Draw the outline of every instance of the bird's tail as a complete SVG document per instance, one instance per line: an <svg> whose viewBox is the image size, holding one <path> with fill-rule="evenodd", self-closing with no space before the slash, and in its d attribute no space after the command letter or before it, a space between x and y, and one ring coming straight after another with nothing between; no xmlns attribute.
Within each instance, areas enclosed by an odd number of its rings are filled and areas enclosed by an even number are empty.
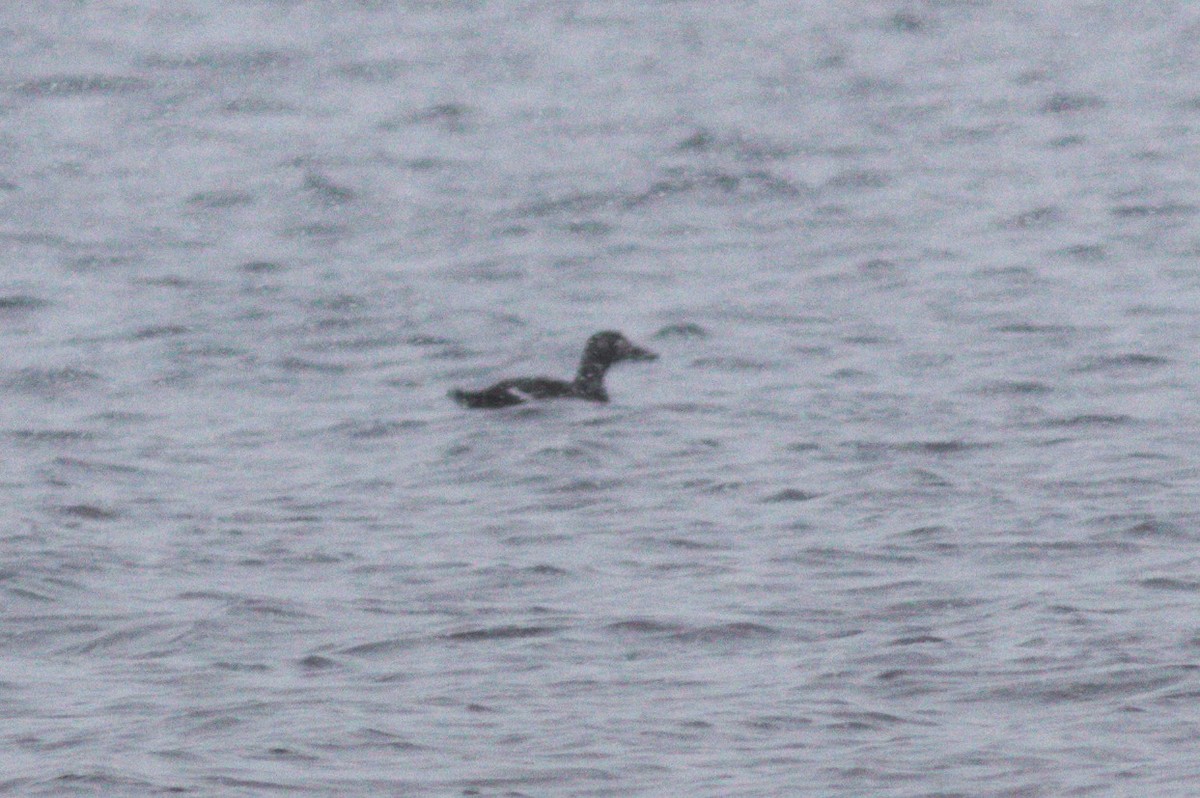
<svg viewBox="0 0 1200 798"><path fill-rule="evenodd" d="M472 394L461 389L456 388L448 391L448 397L464 407L473 407Z"/></svg>

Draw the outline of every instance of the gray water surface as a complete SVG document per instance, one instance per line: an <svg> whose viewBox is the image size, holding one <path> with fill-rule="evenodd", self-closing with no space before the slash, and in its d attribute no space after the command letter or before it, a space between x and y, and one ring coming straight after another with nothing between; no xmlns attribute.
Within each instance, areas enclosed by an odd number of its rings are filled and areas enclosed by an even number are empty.
<svg viewBox="0 0 1200 798"><path fill-rule="evenodd" d="M1200 415L1200 12L1181 3L891 2L267 2L199 0L80 3L37 0L0 9L0 498L0 795L956 796L1193 796L1200 787L1200 514L1197 510ZM520 374L570 375L588 334L618 328L662 357L613 370L608 406L569 401L491 412L459 409L445 392Z"/></svg>

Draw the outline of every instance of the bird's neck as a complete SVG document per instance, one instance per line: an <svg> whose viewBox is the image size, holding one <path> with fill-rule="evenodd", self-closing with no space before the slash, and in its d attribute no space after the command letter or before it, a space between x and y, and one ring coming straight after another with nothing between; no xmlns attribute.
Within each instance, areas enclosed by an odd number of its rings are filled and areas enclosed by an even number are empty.
<svg viewBox="0 0 1200 798"><path fill-rule="evenodd" d="M574 385L577 392L584 397L601 401L607 401L608 397L603 384L603 378L610 364L583 361L580 366L574 381Z"/></svg>

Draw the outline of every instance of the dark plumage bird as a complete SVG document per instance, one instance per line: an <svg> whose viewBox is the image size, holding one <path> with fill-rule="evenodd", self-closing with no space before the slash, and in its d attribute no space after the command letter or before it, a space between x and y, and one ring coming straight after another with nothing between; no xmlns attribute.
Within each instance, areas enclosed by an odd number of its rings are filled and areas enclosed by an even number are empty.
<svg viewBox="0 0 1200 798"><path fill-rule="evenodd" d="M530 400L561 398L572 398L607 403L608 396L603 383L604 375L610 366L622 360L655 360L658 354L633 344L619 331L602 331L591 336L586 343L577 374L572 381L540 377L517 378L504 380L479 391L452 390L449 396L467 408L500 408L524 403Z"/></svg>

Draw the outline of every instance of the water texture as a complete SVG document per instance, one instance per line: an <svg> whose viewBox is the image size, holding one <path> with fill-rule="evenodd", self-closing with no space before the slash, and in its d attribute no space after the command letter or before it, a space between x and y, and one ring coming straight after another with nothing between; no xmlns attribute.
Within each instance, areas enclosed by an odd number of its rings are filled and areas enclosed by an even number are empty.
<svg viewBox="0 0 1200 798"><path fill-rule="evenodd" d="M36 0L0 8L0 661L0 795L627 796L1192 796L1200 789L1200 511L1200 372L1200 10L1170 2L493 2L192 0L91 3ZM488 412L454 406L446 391L522 374L571 375L587 335L613 327L661 356L612 370L609 405L567 401Z"/></svg>

